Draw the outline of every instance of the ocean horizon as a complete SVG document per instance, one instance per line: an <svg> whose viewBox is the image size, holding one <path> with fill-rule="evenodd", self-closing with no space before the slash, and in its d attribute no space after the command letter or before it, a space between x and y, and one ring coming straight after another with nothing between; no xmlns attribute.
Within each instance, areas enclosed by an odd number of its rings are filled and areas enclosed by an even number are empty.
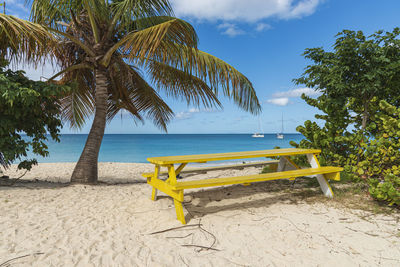
<svg viewBox="0 0 400 267"><path fill-rule="evenodd" d="M247 134L105 134L103 140L99 156L99 162L147 163L147 157L216 153L257 150L272 149L277 146L281 148L290 148L290 141L298 142L304 138L301 134L292 134L286 133L284 139L277 139L275 134L264 134L265 138L253 138L251 133ZM28 158L36 158L39 163L77 162L86 142L87 134L61 134L59 143L50 139L45 143L48 145L49 157L41 157L28 152ZM249 159L250 161L257 160L262 160L260 159ZM29 138L25 136L24 139Z"/></svg>

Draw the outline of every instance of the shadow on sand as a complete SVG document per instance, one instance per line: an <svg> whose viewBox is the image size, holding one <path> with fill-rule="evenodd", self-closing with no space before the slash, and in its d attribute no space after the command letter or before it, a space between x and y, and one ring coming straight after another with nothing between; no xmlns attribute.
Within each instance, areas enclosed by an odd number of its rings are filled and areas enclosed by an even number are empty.
<svg viewBox="0 0 400 267"><path fill-rule="evenodd" d="M65 182L56 182L43 180L33 179L8 179L0 178L0 190L11 190L20 188L33 189L57 189L67 187L73 185L73 183ZM113 177L111 178L106 177L102 177L102 180L95 184L91 184L86 186L127 186L137 184L142 184L146 183L146 179L137 178L137 179L117 179Z"/></svg>
<svg viewBox="0 0 400 267"><path fill-rule="evenodd" d="M200 191L189 191L185 192L185 200L183 204L188 213L185 217L187 224L193 217L197 219L209 214L215 214L224 211L239 211L246 210L251 213L250 209L271 206L278 203L285 203L289 205L307 202L323 196L319 188L312 185L307 181L297 181L293 187L291 182L284 180L278 181L270 181L255 183L249 186L235 185L223 187L201 189ZM168 196L159 196L158 199L172 199Z"/></svg>
<svg viewBox="0 0 400 267"><path fill-rule="evenodd" d="M196 190L186 190L184 205L189 214L186 215L187 222L194 218L200 218L208 214L214 214L222 211L233 210L231 211L248 210L253 208L266 207L279 203L296 204L310 200L321 195L320 190L306 181L302 180L297 181L293 186L292 182L284 180L270 181L255 183L249 186L237 185ZM0 179L0 191L5 190L13 190L23 188L34 190L35 189L61 189L74 184L68 183L54 182L39 180L30 180ZM97 185L86 185L89 186L113 186L120 187L146 183L146 179L132 179L128 180L124 179L117 180L113 178L112 183L100 181ZM157 199L168 199L172 200L170 196L160 195ZM102 180L109 180L102 177ZM150 193L150 185L149 187L149 195Z"/></svg>

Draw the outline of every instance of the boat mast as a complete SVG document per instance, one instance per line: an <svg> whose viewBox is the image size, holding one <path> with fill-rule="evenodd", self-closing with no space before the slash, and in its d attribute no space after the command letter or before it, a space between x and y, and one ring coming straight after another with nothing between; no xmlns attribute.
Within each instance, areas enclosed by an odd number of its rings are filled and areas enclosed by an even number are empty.
<svg viewBox="0 0 400 267"><path fill-rule="evenodd" d="M258 119L260 133L263 134L264 133L263 130L261 122L261 120L260 115Z"/></svg>

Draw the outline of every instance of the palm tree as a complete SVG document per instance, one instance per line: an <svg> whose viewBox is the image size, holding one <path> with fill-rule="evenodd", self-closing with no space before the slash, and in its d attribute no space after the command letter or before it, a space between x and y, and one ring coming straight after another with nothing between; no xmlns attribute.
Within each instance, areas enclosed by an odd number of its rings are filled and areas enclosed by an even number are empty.
<svg viewBox="0 0 400 267"><path fill-rule="evenodd" d="M162 91L168 96L184 100L189 104L210 108L222 106L218 99L219 91L234 101L240 108L253 113L260 112L260 106L252 84L245 76L224 61L197 49L198 38L194 29L190 24L173 16L172 8L167 0L115 0L111 1L91 0L58 0L32 0L31 22L19 20L14 24L8 21L14 17L1 15L2 36L8 32L17 31L31 25L46 29L49 35L32 36L32 32L24 32L19 47L14 47L14 51L24 52L24 58L36 62L47 53L54 57L62 71L49 80L61 77L60 83L72 83L76 85L74 90L62 100L62 114L72 127L81 127L88 118L94 115L94 119L83 151L71 177L71 182L84 183L97 183L97 168L98 156L107 121L111 119L123 109L128 111L136 120L141 121L145 118L151 119L158 127L165 131L174 113L158 94ZM31 52L30 47L38 50L36 54ZM43 41L49 42L43 49Z"/></svg>

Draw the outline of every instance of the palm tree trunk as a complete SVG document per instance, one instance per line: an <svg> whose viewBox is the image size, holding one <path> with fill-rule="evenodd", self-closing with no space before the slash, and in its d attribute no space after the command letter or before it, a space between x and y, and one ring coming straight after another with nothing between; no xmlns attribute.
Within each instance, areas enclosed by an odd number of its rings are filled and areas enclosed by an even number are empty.
<svg viewBox="0 0 400 267"><path fill-rule="evenodd" d="M98 157L100 148L104 134L106 122L107 104L107 100L108 96L107 91L107 77L105 69L96 69L95 73L96 75L96 82L95 105L96 108L93 123L90 131L83 151L77 164L76 165L71 178L71 183L96 183L98 179Z"/></svg>

